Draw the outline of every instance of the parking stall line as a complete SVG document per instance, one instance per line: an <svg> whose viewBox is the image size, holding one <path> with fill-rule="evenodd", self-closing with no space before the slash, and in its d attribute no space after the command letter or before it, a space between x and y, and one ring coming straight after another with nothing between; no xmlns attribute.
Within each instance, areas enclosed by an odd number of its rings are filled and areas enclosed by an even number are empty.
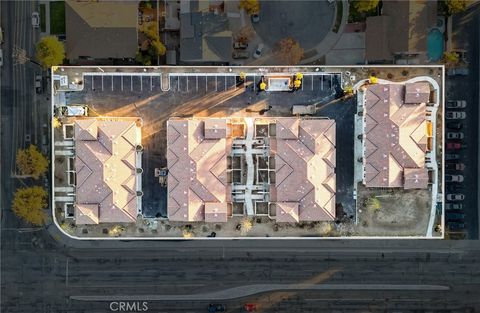
<svg viewBox="0 0 480 313"><path fill-rule="evenodd" d="M218 79L216 75L215 78L215 91L218 91Z"/></svg>
<svg viewBox="0 0 480 313"><path fill-rule="evenodd" d="M189 84L188 86L189 82L188 84L189 80L189 76L187 76L186 81L186 90L188 93L189 89Z"/></svg>
<svg viewBox="0 0 480 313"><path fill-rule="evenodd" d="M150 76L150 91L154 90L153 89L153 80L152 82L153 78L154 77Z"/></svg>
<svg viewBox="0 0 480 313"><path fill-rule="evenodd" d="M112 74L111 79L111 88L112 92L114 89L113 84L114 86L113 81L114 78Z"/></svg>
<svg viewBox="0 0 480 313"><path fill-rule="evenodd" d="M177 76L177 91L180 92L180 78L181 77Z"/></svg>
<svg viewBox="0 0 480 313"><path fill-rule="evenodd" d="M119 76L121 77L121 89L123 92L123 76Z"/></svg>
<svg viewBox="0 0 480 313"><path fill-rule="evenodd" d="M314 88L314 77L312 74L311 79L311 89L313 92Z"/></svg>
<svg viewBox="0 0 480 313"><path fill-rule="evenodd" d="M141 91L143 91L143 77L140 77L140 85L141 89L140 87Z"/></svg>
<svg viewBox="0 0 480 313"><path fill-rule="evenodd" d="M227 76L224 76L225 80L225 90L227 90Z"/></svg>
<svg viewBox="0 0 480 313"><path fill-rule="evenodd" d="M102 85L101 83L102 87L102 91L104 91L104 77L102 74L101 79Z"/></svg>
<svg viewBox="0 0 480 313"><path fill-rule="evenodd" d="M254 74L253 79L253 83L254 81L253 88L254 93L256 90L256 77Z"/></svg>
<svg viewBox="0 0 480 313"><path fill-rule="evenodd" d="M130 80L131 78L130 82L131 80L131 91L133 91L133 75L131 75Z"/></svg>
<svg viewBox="0 0 480 313"><path fill-rule="evenodd" d="M323 75L319 76L321 77L321 90L325 89L323 87Z"/></svg>
<svg viewBox="0 0 480 313"><path fill-rule="evenodd" d="M205 92L209 91L208 90L208 80L206 75L205 77Z"/></svg>
<svg viewBox="0 0 480 313"><path fill-rule="evenodd" d="M96 89L94 87L94 76L90 76L92 77L92 90Z"/></svg>

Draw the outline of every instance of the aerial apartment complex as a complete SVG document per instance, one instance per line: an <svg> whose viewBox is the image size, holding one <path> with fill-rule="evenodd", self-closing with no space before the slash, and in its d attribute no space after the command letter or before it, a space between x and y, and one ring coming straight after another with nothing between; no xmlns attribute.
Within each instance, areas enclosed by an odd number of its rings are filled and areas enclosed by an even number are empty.
<svg viewBox="0 0 480 313"><path fill-rule="evenodd" d="M326 119L312 119L292 117L273 118L275 117L249 118L208 118L170 119L167 126L168 198L168 218L173 221L185 221L227 222L229 216L238 215L256 216L267 215L279 222L291 222L333 220L335 215L335 121Z"/></svg>

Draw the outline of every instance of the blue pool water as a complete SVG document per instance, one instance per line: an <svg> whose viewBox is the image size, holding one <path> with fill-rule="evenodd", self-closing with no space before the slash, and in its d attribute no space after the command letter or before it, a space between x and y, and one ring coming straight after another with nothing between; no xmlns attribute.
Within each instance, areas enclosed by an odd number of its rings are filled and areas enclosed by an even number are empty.
<svg viewBox="0 0 480 313"><path fill-rule="evenodd" d="M430 31L427 37L427 53L430 60L434 62L437 61L442 58L444 50L444 41L443 34L436 28L435 28L431 30Z"/></svg>

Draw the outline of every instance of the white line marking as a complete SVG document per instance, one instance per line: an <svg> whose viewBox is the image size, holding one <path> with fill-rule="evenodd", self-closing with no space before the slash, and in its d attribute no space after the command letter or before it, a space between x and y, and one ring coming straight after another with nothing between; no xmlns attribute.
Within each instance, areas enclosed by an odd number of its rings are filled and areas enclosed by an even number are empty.
<svg viewBox="0 0 480 313"><path fill-rule="evenodd" d="M186 80L186 90L188 93L189 89L188 83L189 81L189 77L187 77Z"/></svg>
<svg viewBox="0 0 480 313"><path fill-rule="evenodd" d="M140 83L141 87L141 91L143 91L143 77L140 77L140 81L141 85Z"/></svg>
<svg viewBox="0 0 480 313"><path fill-rule="evenodd" d="M319 76L321 77L321 90L323 90L323 75Z"/></svg>
<svg viewBox="0 0 480 313"><path fill-rule="evenodd" d="M253 89L254 93L256 90L256 76L253 76L254 80Z"/></svg>
<svg viewBox="0 0 480 313"><path fill-rule="evenodd" d="M113 85L113 79L114 79L112 75L111 77L111 90L113 91L114 90Z"/></svg>
<svg viewBox="0 0 480 313"><path fill-rule="evenodd" d="M94 77L92 76L91 75L92 79L92 90L94 90Z"/></svg>
<svg viewBox="0 0 480 313"><path fill-rule="evenodd" d="M101 76L102 87L102 91L104 91L104 81L103 77L105 76Z"/></svg>
<svg viewBox="0 0 480 313"><path fill-rule="evenodd" d="M314 88L314 77L312 74L311 79L311 89L313 92Z"/></svg>
<svg viewBox="0 0 480 313"><path fill-rule="evenodd" d="M209 78L205 77L205 90L207 93L208 89L208 79Z"/></svg>
<svg viewBox="0 0 480 313"><path fill-rule="evenodd" d="M133 91L133 76L132 75L130 76L131 80L131 91Z"/></svg>
<svg viewBox="0 0 480 313"><path fill-rule="evenodd" d="M196 90L198 93L198 76L196 76Z"/></svg>
<svg viewBox="0 0 480 313"><path fill-rule="evenodd" d="M153 89L153 78L154 77L150 76L150 91L154 90Z"/></svg>
<svg viewBox="0 0 480 313"><path fill-rule="evenodd" d="M120 76L121 78L121 89L123 92L123 77L125 76Z"/></svg>
<svg viewBox="0 0 480 313"><path fill-rule="evenodd" d="M227 89L227 76L224 76L225 80L225 92Z"/></svg>

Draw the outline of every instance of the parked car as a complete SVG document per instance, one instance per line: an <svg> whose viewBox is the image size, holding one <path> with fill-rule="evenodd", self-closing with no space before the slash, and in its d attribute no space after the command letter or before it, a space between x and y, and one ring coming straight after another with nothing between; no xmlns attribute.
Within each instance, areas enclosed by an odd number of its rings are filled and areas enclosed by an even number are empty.
<svg viewBox="0 0 480 313"><path fill-rule="evenodd" d="M446 149L455 150L461 149L462 147L461 143L455 142L448 142L446 145Z"/></svg>
<svg viewBox="0 0 480 313"><path fill-rule="evenodd" d="M259 43L253 55L253 58L257 59L260 58L261 55L264 48L264 44L263 43Z"/></svg>
<svg viewBox="0 0 480 313"><path fill-rule="evenodd" d="M447 174L445 177L445 182L463 182L464 180L464 176L462 175L453 175Z"/></svg>
<svg viewBox="0 0 480 313"><path fill-rule="evenodd" d="M446 216L447 220L463 220L465 218L465 214L461 213L446 213Z"/></svg>
<svg viewBox="0 0 480 313"><path fill-rule="evenodd" d="M445 168L446 170L450 170L463 171L465 167L465 165L463 163L447 163L445 164Z"/></svg>
<svg viewBox="0 0 480 313"><path fill-rule="evenodd" d="M232 58L235 59L248 59L250 55L248 51L234 51L232 54Z"/></svg>
<svg viewBox="0 0 480 313"><path fill-rule="evenodd" d="M465 100L448 100L446 104L446 108L465 108L467 103L466 102Z"/></svg>
<svg viewBox="0 0 480 313"><path fill-rule="evenodd" d="M448 132L447 135L447 139L464 139L464 135L463 132Z"/></svg>
<svg viewBox="0 0 480 313"><path fill-rule="evenodd" d="M209 304L208 308L208 312L212 313L219 312L225 312L225 306L222 304Z"/></svg>
<svg viewBox="0 0 480 313"><path fill-rule="evenodd" d="M248 312L254 312L256 309L256 304L252 303L248 303L244 305L244 309Z"/></svg>
<svg viewBox="0 0 480 313"><path fill-rule="evenodd" d="M258 14L253 14L252 13L251 18L252 23L258 23L260 20L260 18Z"/></svg>
<svg viewBox="0 0 480 313"><path fill-rule="evenodd" d="M247 43L239 42L234 42L233 47L235 49L245 49L249 46L248 45Z"/></svg>
<svg viewBox="0 0 480 313"><path fill-rule="evenodd" d="M466 118L466 114L465 112L457 111L453 111L449 112L446 112L446 119L464 119Z"/></svg>
<svg viewBox="0 0 480 313"><path fill-rule="evenodd" d="M465 198L466 197L462 194L447 194L447 200L450 201L463 201Z"/></svg>
<svg viewBox="0 0 480 313"><path fill-rule="evenodd" d="M452 68L447 71L447 76L453 76L460 75L464 76L468 75L469 71L467 67L462 67L464 68Z"/></svg>
<svg viewBox="0 0 480 313"><path fill-rule="evenodd" d="M445 154L445 160L456 160L460 159L460 158L459 154Z"/></svg>
<svg viewBox="0 0 480 313"><path fill-rule="evenodd" d="M36 75L35 78L35 83L36 93L39 94L43 91L43 79L41 75Z"/></svg>
<svg viewBox="0 0 480 313"><path fill-rule="evenodd" d="M31 18L32 22L32 26L35 28L38 28L40 24L40 16L38 12L33 12Z"/></svg>
<svg viewBox="0 0 480 313"><path fill-rule="evenodd" d="M446 203L445 208L448 211L458 211L463 209L463 204L457 203Z"/></svg>
<svg viewBox="0 0 480 313"><path fill-rule="evenodd" d="M460 123L453 122L449 122L445 125L447 125L447 128L452 129L459 130L461 129L463 125Z"/></svg>
<svg viewBox="0 0 480 313"><path fill-rule="evenodd" d="M446 224L449 229L452 230L458 230L465 229L465 224L460 222L447 222Z"/></svg>

